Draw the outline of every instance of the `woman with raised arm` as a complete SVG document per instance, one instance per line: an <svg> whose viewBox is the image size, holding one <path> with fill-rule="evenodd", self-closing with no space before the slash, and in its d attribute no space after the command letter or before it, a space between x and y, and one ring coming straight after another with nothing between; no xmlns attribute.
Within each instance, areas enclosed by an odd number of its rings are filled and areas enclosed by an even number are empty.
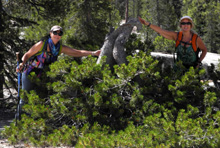
<svg viewBox="0 0 220 148"><path fill-rule="evenodd" d="M198 68L201 64L202 60L205 58L207 51L207 49L201 38L195 33L191 30L193 27L193 22L191 17L187 16L184 16L180 19L179 24L181 31L179 32L170 31L162 29L161 28L146 21L140 17L139 16L139 21L143 24L147 26L155 31L167 39L176 41L176 46L175 51L176 49L177 57L176 62L180 61L181 59L183 66L184 64L185 68L189 69L189 67L193 66L194 68ZM198 54L201 49L201 53L202 52L200 56Z"/></svg>

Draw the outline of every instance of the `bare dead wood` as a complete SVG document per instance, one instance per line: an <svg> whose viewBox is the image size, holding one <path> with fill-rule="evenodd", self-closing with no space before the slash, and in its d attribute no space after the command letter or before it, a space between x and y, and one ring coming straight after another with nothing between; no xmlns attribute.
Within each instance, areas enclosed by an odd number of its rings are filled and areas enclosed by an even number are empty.
<svg viewBox="0 0 220 148"><path fill-rule="evenodd" d="M142 26L138 19L130 19L128 22L122 25L117 29L106 37L106 39L101 49L101 52L99 57L97 61L97 64L100 64L102 57L104 56L108 57L106 59L106 63L104 64L109 64L110 67L113 71L113 66L116 64L121 65L119 64L126 63L127 63L126 59L126 55L125 48L124 46L132 31L135 25L137 28L137 30L140 30Z"/></svg>

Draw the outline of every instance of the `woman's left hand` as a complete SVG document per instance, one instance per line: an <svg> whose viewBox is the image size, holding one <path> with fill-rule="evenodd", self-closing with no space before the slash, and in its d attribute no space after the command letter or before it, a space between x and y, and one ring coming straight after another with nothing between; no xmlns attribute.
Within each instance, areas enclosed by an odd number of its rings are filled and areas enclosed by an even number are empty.
<svg viewBox="0 0 220 148"><path fill-rule="evenodd" d="M95 56L99 56L101 52L101 50L97 50L91 53L93 54L91 55Z"/></svg>

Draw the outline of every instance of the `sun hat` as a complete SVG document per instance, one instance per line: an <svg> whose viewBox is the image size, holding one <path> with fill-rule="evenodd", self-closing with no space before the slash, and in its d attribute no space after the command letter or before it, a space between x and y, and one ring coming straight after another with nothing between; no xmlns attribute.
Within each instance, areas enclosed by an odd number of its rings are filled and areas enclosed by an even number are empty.
<svg viewBox="0 0 220 148"><path fill-rule="evenodd" d="M52 32L53 31L61 30L59 31L63 32L62 29L63 28L57 25L56 25L52 27L50 31Z"/></svg>

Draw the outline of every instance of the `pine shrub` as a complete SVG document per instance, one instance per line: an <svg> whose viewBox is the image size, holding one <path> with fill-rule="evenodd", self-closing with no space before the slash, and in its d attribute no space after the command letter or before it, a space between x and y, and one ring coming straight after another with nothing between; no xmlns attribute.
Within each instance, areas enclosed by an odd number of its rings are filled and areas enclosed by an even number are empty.
<svg viewBox="0 0 220 148"><path fill-rule="evenodd" d="M50 66L50 70L43 77L41 81L36 79L41 87L38 91L24 92L22 96L26 103L23 109L25 113L16 127L13 123L10 127L6 127L3 135L8 138L11 143L25 142L38 146L64 146L87 147L174 147L216 147L220 146L220 136L219 132L220 114L218 105L219 97L215 89L210 89L206 82L201 82L200 77L206 72L203 70L199 71L191 68L183 74L179 74L168 68L164 72L159 68L158 61L154 59L146 53L141 52L127 57L128 65L123 64L114 66L114 72L111 71L104 58L101 64L96 64L96 58L90 56L82 60L82 63L78 63L70 58L63 58Z"/></svg>

